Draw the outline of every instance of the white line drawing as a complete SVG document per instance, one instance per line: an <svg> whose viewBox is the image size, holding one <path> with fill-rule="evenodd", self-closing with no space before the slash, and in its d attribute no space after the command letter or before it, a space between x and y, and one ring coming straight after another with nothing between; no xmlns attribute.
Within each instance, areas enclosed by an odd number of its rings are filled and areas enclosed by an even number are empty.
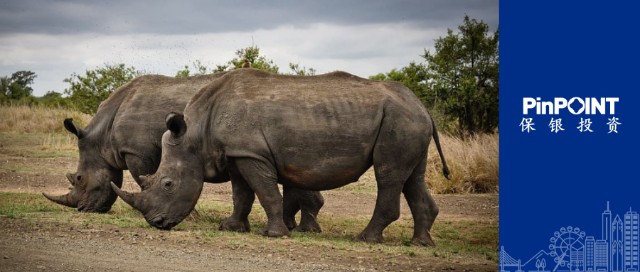
<svg viewBox="0 0 640 272"><path fill-rule="evenodd" d="M551 236L548 243L548 248L539 251L524 263L508 254L503 244L500 249L499 264L499 272L522 272L529 271L533 272L570 271L596 271L629 272L640 272L640 215L630 207L623 215L613 215L607 200L606 208L601 215L601 237L596 237L588 234L579 228L570 226L562 227Z"/></svg>

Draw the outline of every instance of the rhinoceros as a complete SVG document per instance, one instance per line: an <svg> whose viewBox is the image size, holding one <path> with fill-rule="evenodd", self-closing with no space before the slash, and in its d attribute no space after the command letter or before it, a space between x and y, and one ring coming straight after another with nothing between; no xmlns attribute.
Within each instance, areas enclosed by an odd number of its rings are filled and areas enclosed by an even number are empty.
<svg viewBox="0 0 640 272"><path fill-rule="evenodd" d="M117 197L108 183L112 180L119 188L122 183L123 171L128 169L135 180L141 187L145 188L144 176L155 172L160 162L162 134L166 131L165 116L170 112L181 112L191 97L200 89L225 73L181 78L176 78L157 75L146 75L138 77L115 91L112 95L101 104L97 112L88 125L83 129L76 127L70 119L64 120L64 127L78 137L79 161L76 173L69 173L65 176L74 187L66 195L56 196L43 193L45 197L56 203L75 208L83 212L108 212ZM302 219L300 230L321 231L315 219L324 201L319 193L302 191L295 188L285 188L287 199L287 225L291 228L297 226L294 217L297 211L302 208ZM231 230L244 231L249 230L249 224L244 215L235 213L220 227ZM229 180L228 175L222 174L209 182L224 182ZM238 195L233 198L242 198L246 202L253 202L254 195Z"/></svg>
<svg viewBox="0 0 640 272"><path fill-rule="evenodd" d="M438 207L426 187L424 179L428 146L433 136L443 165L443 174L448 177L449 171L441 149L435 124L418 98L408 89L399 83L363 79L344 72L339 72L307 77L275 75L252 69L232 70L195 94L182 113L169 113L166 118L167 130L162 137L162 155L158 171L149 177L148 186L138 193L127 192L112 184L113 189L127 203L142 212L147 221L157 228L169 229L183 220L194 207L203 186L203 180L214 180L229 172L235 190L246 190L247 194L255 192L267 216L267 223L262 231L263 235L274 237L286 235L290 232L283 221L282 197L277 184L309 190L330 190L356 181L373 164L378 189L375 210L369 224L355 239L381 243L383 230L400 216L400 192L404 193L414 218L414 231L412 242L419 245L434 245L429 232L438 212Z"/></svg>

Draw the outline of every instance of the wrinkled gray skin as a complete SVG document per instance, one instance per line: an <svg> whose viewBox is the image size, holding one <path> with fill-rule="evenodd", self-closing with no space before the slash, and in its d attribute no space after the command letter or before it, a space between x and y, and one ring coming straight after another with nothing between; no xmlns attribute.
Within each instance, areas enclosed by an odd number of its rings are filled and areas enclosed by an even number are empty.
<svg viewBox="0 0 640 272"><path fill-rule="evenodd" d="M448 170L442 154L435 125L426 110L414 94L399 83L366 80L342 72L310 77L285 76L273 75L252 69L233 70L194 95L183 113L170 113L166 120L168 130L162 137L162 157L158 171L150 177L149 186L139 193L123 192L113 185L115 191L129 204L140 211L153 226L165 229L173 227L186 217L194 207L203 186L202 180L212 180L228 172L234 185L234 196L256 194L269 219L262 234L275 237L289 234L283 218L283 199L276 184L310 190L328 190L354 182L373 164L375 172L378 192L373 218L356 239L372 242L382 242L382 231L400 216L400 192L404 193L414 219L413 244L434 245L429 232L438 213L438 209L424 182L428 146L433 135L442 160L444 174L448 177ZM247 209L241 215L247 215L250 203L237 201L234 207Z"/></svg>
<svg viewBox="0 0 640 272"><path fill-rule="evenodd" d="M115 91L110 97L100 104L98 111L87 126L82 129L76 127L70 118L64 121L64 125L67 130L78 137L79 160L77 171L66 175L73 187L68 194L61 196L44 195L49 199L57 203L74 208L84 212L108 212L117 197L108 184L112 181L121 187L123 171L128 169L137 183L143 185L139 177L155 172L158 166L161 152L161 136L166 129L164 118L168 112L182 111L192 95L221 75L213 75L185 78L175 78L153 75L146 75L137 78Z"/></svg>
<svg viewBox="0 0 640 272"><path fill-rule="evenodd" d="M168 112L181 112L191 97L199 90L223 74L208 75L183 78L177 78L154 75L145 75L137 78L117 90L101 104L96 114L85 129L76 128L71 119L64 120L65 128L78 137L78 146L80 154L77 172L65 175L73 186L69 193L61 196L55 196L44 193L45 197L54 202L77 209L83 212L108 212L117 197L108 182L113 181L119 188L122 184L123 170L128 169L136 181L142 188L146 187L145 179L140 177L155 172L160 162L162 133L166 130L165 119ZM287 188L288 204L286 218L288 227L292 228L296 226L294 216L302 206L303 212L300 231L321 231L315 219L323 201L322 197L319 193ZM248 221L239 223L231 219L223 224L222 228L240 231L249 231ZM222 174L209 181L214 182L224 182L229 180L228 175ZM252 196L240 196L248 199ZM300 203L303 199L308 201Z"/></svg>

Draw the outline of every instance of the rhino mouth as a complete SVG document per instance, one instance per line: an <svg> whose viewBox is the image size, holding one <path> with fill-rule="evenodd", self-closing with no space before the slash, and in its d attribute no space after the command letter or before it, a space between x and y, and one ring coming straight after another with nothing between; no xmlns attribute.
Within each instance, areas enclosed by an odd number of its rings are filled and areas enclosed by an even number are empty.
<svg viewBox="0 0 640 272"><path fill-rule="evenodd" d="M153 217L146 219L147 222L154 227L163 230L170 230L179 223L165 219L162 215L158 215Z"/></svg>
<svg viewBox="0 0 640 272"><path fill-rule="evenodd" d="M104 197L102 192L92 191L94 192L83 194L80 198L77 203L77 207L76 207L79 212L96 213L106 213L110 211L112 206L115 201L115 193L113 199L109 197Z"/></svg>
<svg viewBox="0 0 640 272"><path fill-rule="evenodd" d="M109 211L110 209L110 207L94 207L81 204L79 204L77 209L79 212L96 213L105 213Z"/></svg>

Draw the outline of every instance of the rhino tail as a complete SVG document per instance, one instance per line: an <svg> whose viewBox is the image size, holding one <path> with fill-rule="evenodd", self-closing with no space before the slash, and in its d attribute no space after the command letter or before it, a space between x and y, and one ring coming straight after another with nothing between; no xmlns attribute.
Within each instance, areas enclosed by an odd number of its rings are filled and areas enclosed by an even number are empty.
<svg viewBox="0 0 640 272"><path fill-rule="evenodd" d="M449 180L450 178L450 171L447 165L441 146L439 139L439 136L436 124L431 115L432 114L429 114L429 118L431 119L433 131L433 136L436 146L438 152L443 166L443 174L445 178Z"/></svg>

